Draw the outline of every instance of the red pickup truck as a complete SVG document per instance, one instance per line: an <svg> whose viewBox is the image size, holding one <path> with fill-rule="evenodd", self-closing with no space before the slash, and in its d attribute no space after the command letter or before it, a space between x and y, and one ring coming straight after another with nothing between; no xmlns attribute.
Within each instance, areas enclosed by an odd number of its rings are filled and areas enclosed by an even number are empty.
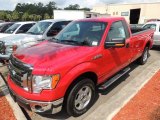
<svg viewBox="0 0 160 120"><path fill-rule="evenodd" d="M120 17L109 17L107 18L83 19L72 22L54 38L50 40L47 40L38 44L24 49L20 48L12 55L9 61L9 73L7 81L9 87L10 93L14 99L19 105L35 112L46 113L55 113L59 112L63 107L69 115L76 117L81 115L87 111L92 105L94 100L97 88L101 90L105 90L105 89L119 78L129 71L129 67L127 67L129 64L136 60L141 64L145 64L147 60L148 56L149 50L152 47L154 30L146 30L137 32L133 34L127 24L124 18Z"/></svg>

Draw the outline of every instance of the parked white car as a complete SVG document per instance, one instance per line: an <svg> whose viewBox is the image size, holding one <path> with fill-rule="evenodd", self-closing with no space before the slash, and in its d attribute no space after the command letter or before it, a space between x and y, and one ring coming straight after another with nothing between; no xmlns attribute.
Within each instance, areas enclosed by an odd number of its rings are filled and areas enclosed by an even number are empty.
<svg viewBox="0 0 160 120"><path fill-rule="evenodd" d="M1 38L0 39L0 59L3 60L9 59L9 58L13 51L20 47L25 47L36 44L41 41L46 40L48 40L52 38L64 28L70 21L62 20L48 19L50 20L43 20L38 22L31 28L25 33L27 34L21 34L13 35Z"/></svg>
<svg viewBox="0 0 160 120"><path fill-rule="evenodd" d="M154 22L149 22L142 26L143 29L154 29L155 30L154 35L154 39L153 37L154 40L153 45L160 45L160 21L152 21Z"/></svg>
<svg viewBox="0 0 160 120"><path fill-rule="evenodd" d="M24 33L28 31L36 22L32 22L30 21L28 22L17 22L8 28L4 33L0 33L0 38L1 38L12 35L13 34L14 35L15 34Z"/></svg>

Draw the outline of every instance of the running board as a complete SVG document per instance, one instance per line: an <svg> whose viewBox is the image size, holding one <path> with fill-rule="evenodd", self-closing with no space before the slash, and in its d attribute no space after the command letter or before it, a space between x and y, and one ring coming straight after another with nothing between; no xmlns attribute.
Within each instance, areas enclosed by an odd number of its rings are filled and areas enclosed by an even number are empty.
<svg viewBox="0 0 160 120"><path fill-rule="evenodd" d="M117 73L119 74L117 74L110 79L106 81L108 82L106 82L99 87L98 89L100 90L104 90L116 81L124 75L129 72L131 68L129 67L128 67L124 69L119 72Z"/></svg>

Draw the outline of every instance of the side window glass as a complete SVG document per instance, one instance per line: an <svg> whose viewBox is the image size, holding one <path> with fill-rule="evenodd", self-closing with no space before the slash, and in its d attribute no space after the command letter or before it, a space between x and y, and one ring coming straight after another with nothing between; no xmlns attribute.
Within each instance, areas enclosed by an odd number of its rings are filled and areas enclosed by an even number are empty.
<svg viewBox="0 0 160 120"><path fill-rule="evenodd" d="M28 31L34 24L24 24L26 25L22 25L17 32L17 34L20 33L24 33Z"/></svg>
<svg viewBox="0 0 160 120"><path fill-rule="evenodd" d="M149 28L152 29L156 30L156 25L153 25Z"/></svg>
<svg viewBox="0 0 160 120"><path fill-rule="evenodd" d="M122 21L117 21L119 22L114 22L111 27L110 29L107 37L108 41L112 41L113 38L126 38L125 28L124 27L122 23Z"/></svg>
<svg viewBox="0 0 160 120"><path fill-rule="evenodd" d="M64 22L58 22L52 25L52 26L49 31L48 30L47 36L53 36L59 33L68 23L67 24L64 20Z"/></svg>
<svg viewBox="0 0 160 120"><path fill-rule="evenodd" d="M156 24L148 24L143 27L145 29L152 29L156 30Z"/></svg>

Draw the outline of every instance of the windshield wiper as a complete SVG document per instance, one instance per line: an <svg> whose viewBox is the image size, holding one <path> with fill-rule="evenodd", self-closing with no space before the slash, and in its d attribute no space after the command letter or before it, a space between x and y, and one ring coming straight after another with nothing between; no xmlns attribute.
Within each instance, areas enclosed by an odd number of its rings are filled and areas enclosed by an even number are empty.
<svg viewBox="0 0 160 120"><path fill-rule="evenodd" d="M58 43L59 41L60 43L59 39L58 39L54 37L50 39L49 40L49 41Z"/></svg>

